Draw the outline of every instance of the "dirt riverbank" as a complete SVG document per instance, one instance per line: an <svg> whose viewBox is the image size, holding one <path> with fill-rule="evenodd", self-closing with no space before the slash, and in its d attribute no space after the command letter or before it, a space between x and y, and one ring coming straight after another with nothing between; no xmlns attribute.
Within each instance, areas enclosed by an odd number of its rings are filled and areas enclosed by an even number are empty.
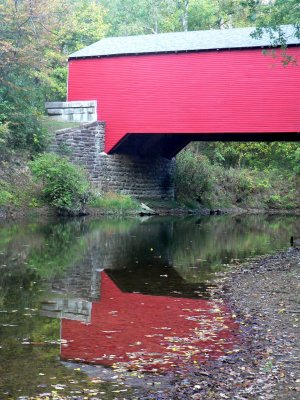
<svg viewBox="0 0 300 400"><path fill-rule="evenodd" d="M256 399L296 400L300 398L300 355L299 351L300 335L299 323L300 317L300 288L299 284L300 270L300 249L291 249L275 255L259 258L249 263L234 268L220 277L218 281L217 288L213 289L213 297L222 299L230 304L232 311L240 325L240 332L241 341L235 349L217 361L209 362L198 367L194 366L184 371L177 371L170 379L170 387L137 398L150 399L191 399L195 400L218 399Z"/></svg>
<svg viewBox="0 0 300 400"><path fill-rule="evenodd" d="M196 215L200 216L219 215L247 215L252 214L287 215L300 215L300 209L285 210L265 209L244 209L236 207L228 208L211 209L207 208L190 209L178 203L170 206L166 201L165 205L161 204L153 207L151 203L149 209L141 206L136 209L124 211L88 207L87 210L87 216L93 218L107 216L117 217L146 216L158 215L161 216L173 216ZM54 209L47 206L37 208L23 207L0 207L0 222L9 221L19 221L32 218L41 217L45 219L57 216Z"/></svg>

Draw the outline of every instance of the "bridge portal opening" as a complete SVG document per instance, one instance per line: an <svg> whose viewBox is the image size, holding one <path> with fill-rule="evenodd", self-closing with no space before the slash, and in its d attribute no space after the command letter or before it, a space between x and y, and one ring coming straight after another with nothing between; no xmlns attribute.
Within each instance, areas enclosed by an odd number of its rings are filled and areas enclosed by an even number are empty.
<svg viewBox="0 0 300 400"><path fill-rule="evenodd" d="M130 133L124 136L122 140L117 143L109 153L110 154L124 154L133 156L150 157L162 157L170 159L177 155L182 149L192 142L199 141L207 142L211 141L234 142L296 142L300 141L300 133L297 134L293 133L243 133L230 133L222 134L218 133L214 134L189 134L185 133L179 134L154 134Z"/></svg>

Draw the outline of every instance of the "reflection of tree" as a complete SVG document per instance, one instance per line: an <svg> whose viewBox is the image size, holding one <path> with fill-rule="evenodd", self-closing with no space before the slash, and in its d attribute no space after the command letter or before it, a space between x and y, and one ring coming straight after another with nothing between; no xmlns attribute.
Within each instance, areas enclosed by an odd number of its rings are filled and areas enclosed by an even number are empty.
<svg viewBox="0 0 300 400"><path fill-rule="evenodd" d="M44 278L54 276L57 274L61 275L64 270L74 262L79 259L86 246L85 245L86 225L79 220L75 220L67 222L68 221L53 224L45 225L39 230L38 234L42 236L44 240L41 245L32 249L28 257L28 264L39 271L39 272Z"/></svg>
<svg viewBox="0 0 300 400"><path fill-rule="evenodd" d="M244 260L249 257L266 253L276 249L283 248L288 245L289 232L295 231L297 224L297 217L253 215L254 216L236 216L238 217L227 216L212 218L186 219L174 223L174 237L172 243L173 264L175 269L187 280L193 282L199 282L210 278L212 273L224 268L224 264L234 263L239 260Z"/></svg>
<svg viewBox="0 0 300 400"><path fill-rule="evenodd" d="M8 398L4 392L9 394L9 398L19 398L21 391L29 395L35 393L37 385L44 383L43 377L38 375L41 371L49 376L61 376L65 372L57 364L58 347L46 344L59 340L59 322L54 320L46 320L37 315L40 300L45 295L41 291L41 280L38 272L25 265L18 265L11 261L9 265L1 266L0 281L0 307L3 312L0 313L0 336L1 352L0 375L0 398Z"/></svg>
<svg viewBox="0 0 300 400"><path fill-rule="evenodd" d="M20 304L23 307L32 307L32 298L37 295L37 285L40 284L40 278L36 272L28 268L21 267L17 267L12 270L6 266L1 268L0 281L0 306L4 308L11 304L15 304L17 308Z"/></svg>
<svg viewBox="0 0 300 400"><path fill-rule="evenodd" d="M1 246L0 265L7 265L12 275L17 274L16 266L21 265L30 271L35 271L35 280L42 278L50 279L57 289L74 292L75 297L93 297L98 291L97 282L92 283L98 269L107 269L116 271L110 276L124 285L124 290L135 291L144 286L145 291L154 294L155 286L163 288L171 284L172 290L185 282L203 282L209 278L211 274L236 259L242 259L288 245L288 239L292 233L297 234L296 217L278 216L233 216L190 218L151 218L141 223L139 219L103 219L99 220L79 219L60 221L41 225L35 224L15 225L0 229ZM163 280L160 275L169 275ZM94 294L91 294L91 287L94 287Z"/></svg>
<svg viewBox="0 0 300 400"><path fill-rule="evenodd" d="M93 260L90 254L94 251L98 255L97 242L101 243L105 247L112 237L127 232L138 223L138 220L132 219L128 221L108 220L93 220L75 219L73 220L61 220L46 224L37 224L39 223L6 225L0 228L0 271L1 303L6 302L5 298L10 298L9 303L13 297L25 296L28 291L24 290L35 282L39 282L43 279L59 280L66 276L68 269L76 268L82 264L82 272L83 277L93 268Z"/></svg>

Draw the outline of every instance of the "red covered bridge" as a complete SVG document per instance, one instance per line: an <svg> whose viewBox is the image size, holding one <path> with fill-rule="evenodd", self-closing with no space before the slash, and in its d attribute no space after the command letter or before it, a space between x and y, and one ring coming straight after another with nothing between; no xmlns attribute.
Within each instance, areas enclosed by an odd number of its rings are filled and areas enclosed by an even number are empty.
<svg viewBox="0 0 300 400"><path fill-rule="evenodd" d="M192 140L299 140L300 124L300 68L292 63L284 68L281 62L279 49L277 59L264 55L262 48L270 49L270 38L265 36L258 40L251 37L252 28L215 30L126 37L106 38L69 56L68 100L98 100L98 120L106 121L106 134L105 151L110 154L121 153L146 156L159 155L169 158L173 156ZM288 26L283 28L289 33L288 54L299 59L299 40L293 36L292 27Z"/></svg>

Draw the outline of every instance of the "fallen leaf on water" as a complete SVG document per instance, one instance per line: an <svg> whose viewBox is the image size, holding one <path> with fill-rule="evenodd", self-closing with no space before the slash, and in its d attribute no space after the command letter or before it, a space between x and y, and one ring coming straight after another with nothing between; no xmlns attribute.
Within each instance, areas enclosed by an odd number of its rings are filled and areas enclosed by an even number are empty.
<svg viewBox="0 0 300 400"><path fill-rule="evenodd" d="M57 384L55 385L50 385L53 387L57 390L64 390L66 386L67 385Z"/></svg>

